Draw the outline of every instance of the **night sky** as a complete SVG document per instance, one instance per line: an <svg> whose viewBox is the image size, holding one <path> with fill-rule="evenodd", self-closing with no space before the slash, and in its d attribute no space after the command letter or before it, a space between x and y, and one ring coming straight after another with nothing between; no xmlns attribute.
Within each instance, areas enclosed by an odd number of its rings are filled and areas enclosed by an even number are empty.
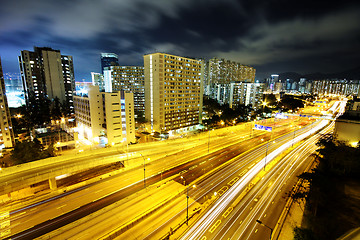
<svg viewBox="0 0 360 240"><path fill-rule="evenodd" d="M113 52L119 55L119 64L124 65L143 65L143 55L158 51L182 56L210 58L215 57L230 59L246 65L254 66L257 70L256 78L261 79L271 74L291 71L302 73L322 72L329 73L346 70L360 66L360 1L327 1L305 0L301 1L261 0L238 1L232 0L105 0L101 1L81 0L0 0L0 52L4 72L19 72L17 58L21 50L33 50L33 46L48 47L61 50L62 55L73 55L76 81L91 80L90 71L100 72L100 52Z"/></svg>

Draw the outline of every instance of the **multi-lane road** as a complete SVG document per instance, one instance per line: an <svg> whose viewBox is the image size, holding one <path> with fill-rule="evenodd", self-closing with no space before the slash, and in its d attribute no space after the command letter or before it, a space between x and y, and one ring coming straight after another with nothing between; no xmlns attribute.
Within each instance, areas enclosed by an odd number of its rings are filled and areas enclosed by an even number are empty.
<svg viewBox="0 0 360 240"><path fill-rule="evenodd" d="M63 225L80 218L90 212L78 213L92 205L93 212L122 198L121 197L121 192L126 190L131 185L131 193L135 192L142 187L143 173L143 166L128 171L125 171L121 174L103 180L91 185L69 192L17 209L15 204L12 209L8 209L10 214L10 225L8 227L14 237L19 236L27 237L29 233L39 236L47 231L53 230L59 227L59 224L55 225L50 222L42 223L47 220L58 221L65 216L64 213L72 213L70 219L66 220L62 220ZM144 151L146 174L146 184L150 185L159 178L165 178L185 170L193 167L209 158L213 158L211 162L201 168L202 174L210 170L212 166L222 164L219 161L215 163L216 159L214 157L218 155L217 150L224 151L225 146L242 143L242 148L237 149L238 153L247 148L255 146L260 143L260 138L266 138L261 131L251 136L262 134L262 137L253 138L251 141L244 143L244 138L249 137L251 126L244 126L233 129L223 129L220 131L212 131L201 138L196 138L191 145L185 138L181 143L179 152L169 153L172 147L179 150L179 142L176 147L163 143L163 150L166 154L161 159L158 155L161 148L156 149L157 151L148 152ZM286 127L286 121L284 126L278 121L277 125L280 132ZM147 162L148 157L158 159L156 160ZM77 217L73 217L74 209L77 213ZM45 229L44 224L49 227ZM195 147L189 148L192 144ZM228 159L222 159L222 162L227 160ZM203 159L198 157L203 155ZM198 161L189 161L193 159ZM103 204L97 204L101 201ZM151 179L148 177L155 176Z"/></svg>
<svg viewBox="0 0 360 240"><path fill-rule="evenodd" d="M152 224L148 230L136 230L142 223L132 224L132 229L122 233L123 237L130 233L135 239L136 233L142 238L157 238L164 233L164 229L177 224L178 220L175 216L180 214L182 219L186 211L186 201L182 201L187 191L185 184L196 183L196 188L189 188L189 209L210 204L209 211L201 210L199 221L195 222L194 218L189 222L193 226L184 238L191 236L197 236L206 239L224 239L233 238L230 234L240 234L240 231L233 231L228 229L243 229L241 237L247 234L256 234L260 236L265 230L258 226L250 224L256 218L266 222L262 217L271 213L255 215L247 209L254 209L258 206L270 206L265 199L283 200L276 192L289 176L294 181L296 174L305 168L289 166L306 166L301 162L306 162L306 153L313 151L315 139L307 145L303 144L295 149L291 156L283 158L278 164L270 169L272 154L282 147L284 151L294 143L300 141L302 135L309 131L315 131L320 121L304 127L311 122L301 123L298 118L296 124L302 123L303 128L295 128L294 119L267 123L275 127L274 134L257 131L253 132L250 124L205 133L191 138L160 143L156 149L153 146L142 151L138 149L130 158L137 158L143 165L88 185L70 192L59 194L50 194L42 197L31 199L32 205L16 204L4 208L9 214L8 220L9 224L3 228L12 239L27 239L41 236L55 238L70 238L77 239L84 235L84 229L92 233L92 238L106 237L108 232L113 232L130 222L133 218L121 213L117 215L119 224L111 224L111 230L105 222L115 221L111 217L116 209L128 210L134 216L138 216L151 207L149 192L154 191L154 195L160 195L153 202L164 200L164 204L158 207L148 216L140 219L144 222L169 207L176 210L176 214L169 214L156 224ZM205 218L208 223L200 235L194 235L191 231L211 209L217 209L218 215ZM232 198L227 205L220 208L216 203L225 202L224 198L245 178L249 179ZM249 185L259 171L252 175L253 169L262 169L265 164L265 154L268 168L260 181L249 189ZM160 182L164 194L158 194L150 186ZM133 198L132 209L125 204L129 197L136 193L140 199ZM282 211L282 207L275 207L271 215L275 215ZM106 207L110 209L102 214L93 214L97 211ZM71 225L67 225L79 219L88 219ZM234 215L244 217L240 220L234 219ZM234 226L233 222L239 222L241 226ZM124 204L116 206L121 199ZM295 133L285 133L296 129ZM242 194L245 188L247 195ZM248 219L250 215L254 215L252 219ZM175 195L169 200L169 195ZM256 212L261 214L263 209ZM148 203L149 207L142 207ZM106 213L110 216L105 219ZM250 229L255 226L255 231ZM284 188L283 192L289 191Z"/></svg>

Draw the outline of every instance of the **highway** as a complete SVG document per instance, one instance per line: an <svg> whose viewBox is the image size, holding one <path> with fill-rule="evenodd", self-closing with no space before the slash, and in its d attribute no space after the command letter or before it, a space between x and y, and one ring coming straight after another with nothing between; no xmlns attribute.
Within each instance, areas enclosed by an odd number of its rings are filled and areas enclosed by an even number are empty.
<svg viewBox="0 0 360 240"><path fill-rule="evenodd" d="M142 188L142 181L143 171L141 166L130 171L126 171L121 174L76 190L72 192L65 193L61 195L18 209L10 210L10 230L13 237L17 237L16 233L29 229L22 234L34 233L34 229L41 227L41 231L34 235L38 236L46 232L57 228L60 226L45 222L49 227L46 231L40 224L47 220L58 221L59 216L65 216L64 213L72 213L70 220L63 220L63 225L80 218L89 213L89 205L93 205L91 211L95 211L120 199L124 196L123 191L127 190L127 186L131 186L132 190L126 193L127 195L135 192ZM221 149L227 145L231 145L242 142L249 135L248 128L240 128L240 135L238 131L229 132L225 131L226 134L216 133L210 133L210 139L206 133L201 147L180 150L181 151L163 158L163 159L146 163L147 181L149 185L163 178L177 174L185 169L204 161L203 159L199 159L193 163L188 163L191 158L195 158L203 154L207 155L208 151L216 157L216 149ZM257 138L242 145L251 147L259 144L259 139ZM81 210L87 210L82 213L78 213L76 218L72 217L75 209L77 213ZM93 204L100 198L103 204ZM104 196L108 196L106 201L102 199ZM156 151L153 155L149 155L150 157L158 154ZM203 168L203 173L209 169ZM173 167L180 165L177 169ZM116 193L118 196L111 196ZM170 149L167 147L166 152ZM279 126L279 129L284 128ZM207 157L213 157L212 155Z"/></svg>
<svg viewBox="0 0 360 240"><path fill-rule="evenodd" d="M180 178L180 174L190 183L226 162L232 163L225 165L202 180L196 190L190 189L189 194L195 201L191 201L194 205L198 202L201 204L210 199L215 192L219 193L218 197L230 188L219 188L240 169L242 174L247 169L254 168L267 151L270 157L271 152L286 142L298 141L299 135L306 131L305 128L297 129L293 126L289 128L291 120L270 123L278 130L272 137L271 134L258 131L252 133L251 124L224 129L220 131L212 131L195 136L196 140L183 139L179 149L179 142L169 143L163 142L163 148L156 148L157 152L149 150L141 152L143 153L146 169L146 185L149 186L166 178L173 179L181 185L184 181ZM10 230L13 239L26 239L40 236L84 217L98 210L115 203L120 200L143 189L143 165L133 169L72 191L54 197L32 205L10 211L11 219ZM296 132L282 137L274 142L268 140L295 128ZM238 155L253 147L254 149L240 160L231 162ZM249 135L255 136L262 135L249 140ZM220 179L216 183L211 179ZM152 161L145 161L149 156ZM146 204L144 201L138 204ZM184 212L183 206L180 212ZM138 157L138 161L143 158ZM157 232L152 230L152 234ZM181 189L185 189L184 185ZM261 143L260 147L256 148Z"/></svg>
<svg viewBox="0 0 360 240"><path fill-rule="evenodd" d="M264 144L257 149L257 148L248 153L236 162L228 166L219 173L212 173L216 175L204 179L204 181L194 190L193 189L189 191L189 195L193 197L193 192L196 191L196 197L202 202L209 198L212 192L218 191L220 193L216 188L221 188L220 186L225 180L228 174L231 174L239 169L243 168L250 169L254 159L260 158L265 155L266 148L266 144ZM239 145L233 145L228 148L224 148L212 155L202 157L192 162L192 165L186 165L187 170L182 170L182 175L187 181L191 181L203 175L204 171L208 171L208 168L212 169L217 166L217 162L221 163L225 162L244 151ZM88 227L86 231L95 234L96 230L99 235L105 230L98 227L104 223L104 221L109 223L104 226L112 226L114 221L111 215L116 215L115 209L113 210L109 210L108 217L100 216L98 221L94 220L85 221L84 225ZM76 224L76 226L69 226L67 230L59 235L62 237L71 235L75 239L81 236L83 233L84 226L80 224ZM282 137L275 143L282 144L293 138L294 134L292 133ZM265 143L259 138L251 140L256 142L254 144L250 141L241 144L248 147L249 145L256 146L261 143ZM140 207L146 204L150 204L150 201L145 200L139 203L138 211L142 211L144 207ZM277 147L274 143L268 147L270 152ZM185 182L178 176L174 179L181 184ZM121 211L121 207L117 206L117 212ZM144 233L144 228L140 231L136 231L139 233ZM216 179L220 182L210 182ZM91 229L88 228L93 225L95 227ZM179 203L175 205L179 208ZM120 218L117 222L122 222ZM89 227L89 221L91 221L91 224ZM162 222L166 222L165 218ZM175 201L179 201L177 198ZM184 198L180 196L179 198Z"/></svg>
<svg viewBox="0 0 360 240"><path fill-rule="evenodd" d="M284 203L281 192L291 191L290 190L297 176L304 168L304 162L308 157L316 148L315 144L319 136L314 136L298 147L287 156L281 159L276 166L268 171L262 171L263 160L258 163L224 194L215 203L184 235L181 239L265 239L269 238L270 230L263 226L256 223L257 218L272 228L276 227L277 220L283 209ZM305 133L295 138L298 141L305 137ZM322 132L330 132L333 123ZM291 141L283 146L291 147ZM313 127L310 131L316 131L317 127ZM327 121L322 121L324 126ZM243 192L249 192L245 196ZM257 174L259 176L254 179Z"/></svg>

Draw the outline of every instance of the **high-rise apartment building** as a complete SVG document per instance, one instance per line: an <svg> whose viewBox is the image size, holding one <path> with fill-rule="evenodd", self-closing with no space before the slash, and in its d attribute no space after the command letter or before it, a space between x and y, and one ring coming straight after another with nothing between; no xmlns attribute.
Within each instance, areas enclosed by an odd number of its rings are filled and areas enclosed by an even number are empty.
<svg viewBox="0 0 360 240"><path fill-rule="evenodd" d="M337 79L333 80L319 80L313 81L312 86L312 93L315 94L321 94L326 95L330 94L345 95L352 95L357 96L360 90L360 80L352 80L340 79Z"/></svg>
<svg viewBox="0 0 360 240"><path fill-rule="evenodd" d="M220 89L227 89L230 87L230 83L237 81L253 83L255 80L255 75L256 71L253 67L242 65L242 64L227 60L223 59L213 58L207 62L206 67L207 73L205 74L207 77L205 80L205 94L214 99L224 99L224 96L219 96L217 95L225 93Z"/></svg>
<svg viewBox="0 0 360 240"><path fill-rule="evenodd" d="M119 64L118 59L118 55L114 53L101 53L101 69L103 74L105 69L106 68L112 66L118 66Z"/></svg>
<svg viewBox="0 0 360 240"><path fill-rule="evenodd" d="M21 55L19 57L19 61L26 102L28 104L31 95L38 99L41 96L46 97L52 100L57 97L60 101L60 103L66 102L70 107L71 111L73 111L73 94L75 90L75 80L74 75L73 60L72 56L61 55L60 50L56 50L49 48L43 48L35 47L33 52L25 50L21 51Z"/></svg>
<svg viewBox="0 0 360 240"><path fill-rule="evenodd" d="M144 66L109 66L108 70L104 70L104 84L105 92L110 92L123 90L128 92L132 92L134 96L134 109L136 114L145 115L145 109L144 86Z"/></svg>
<svg viewBox="0 0 360 240"><path fill-rule="evenodd" d="M203 62L199 60L171 55L163 53L152 53L144 56L145 90L145 117L149 122L151 131L162 132L179 131L192 129L201 122L203 86Z"/></svg>
<svg viewBox="0 0 360 240"><path fill-rule="evenodd" d="M230 84L229 99L229 104L230 108L235 108L239 105L242 104L246 106L251 105L255 110L259 108L262 102L265 85L264 83L255 83L237 82L233 82Z"/></svg>
<svg viewBox="0 0 360 240"><path fill-rule="evenodd" d="M0 91L0 143L0 149L4 148L10 148L14 146L14 137L12 127L11 118L8 106L6 94L5 85L2 68L1 62L1 58L0 60L0 86L1 84Z"/></svg>
<svg viewBox="0 0 360 240"><path fill-rule="evenodd" d="M123 91L111 92L100 92L98 86L90 86L87 94L82 94L74 96L75 116L79 133L79 137L84 137L89 140L96 143L100 142L100 138L106 138L108 145L115 145L123 143L135 143L135 127L134 112L133 93Z"/></svg>

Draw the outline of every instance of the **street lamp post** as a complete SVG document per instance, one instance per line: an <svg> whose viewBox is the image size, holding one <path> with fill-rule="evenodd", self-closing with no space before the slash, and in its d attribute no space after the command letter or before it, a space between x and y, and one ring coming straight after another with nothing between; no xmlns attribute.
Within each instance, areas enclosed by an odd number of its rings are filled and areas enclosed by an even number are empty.
<svg viewBox="0 0 360 240"><path fill-rule="evenodd" d="M293 135L292 148L294 144L295 135L297 130L295 125L295 129ZM299 130L301 127L302 126L299 126Z"/></svg>
<svg viewBox="0 0 360 240"><path fill-rule="evenodd" d="M143 159L143 163L144 175L144 188L146 188L146 182L145 173L146 169L145 166L145 158L144 157L140 152L140 156L141 155ZM149 161L149 158L148 159Z"/></svg>
<svg viewBox="0 0 360 240"><path fill-rule="evenodd" d="M186 184L186 181L184 177L182 175L181 178L182 179L184 180L184 183L187 187L187 196L186 194L187 202L187 216L186 221L188 226L189 213L188 215L188 208L189 196L188 191L189 193L189 186L190 185ZM193 188L195 188L195 185L193 185Z"/></svg>
<svg viewBox="0 0 360 240"><path fill-rule="evenodd" d="M267 104L267 102L262 102L263 108L263 117L264 115L264 109Z"/></svg>
<svg viewBox="0 0 360 240"><path fill-rule="evenodd" d="M268 226L263 223L261 222L263 221L257 220L256 221L256 222L263 226L268 227L266 228L270 229L270 240L271 240L272 236L273 230L272 228Z"/></svg>
<svg viewBox="0 0 360 240"><path fill-rule="evenodd" d="M210 138L210 129L208 129L208 152L209 154L209 150Z"/></svg>
<svg viewBox="0 0 360 240"><path fill-rule="evenodd" d="M266 163L268 151L268 147L269 143L270 140L268 140L266 148L266 153L264 165L264 172L266 168Z"/></svg>

